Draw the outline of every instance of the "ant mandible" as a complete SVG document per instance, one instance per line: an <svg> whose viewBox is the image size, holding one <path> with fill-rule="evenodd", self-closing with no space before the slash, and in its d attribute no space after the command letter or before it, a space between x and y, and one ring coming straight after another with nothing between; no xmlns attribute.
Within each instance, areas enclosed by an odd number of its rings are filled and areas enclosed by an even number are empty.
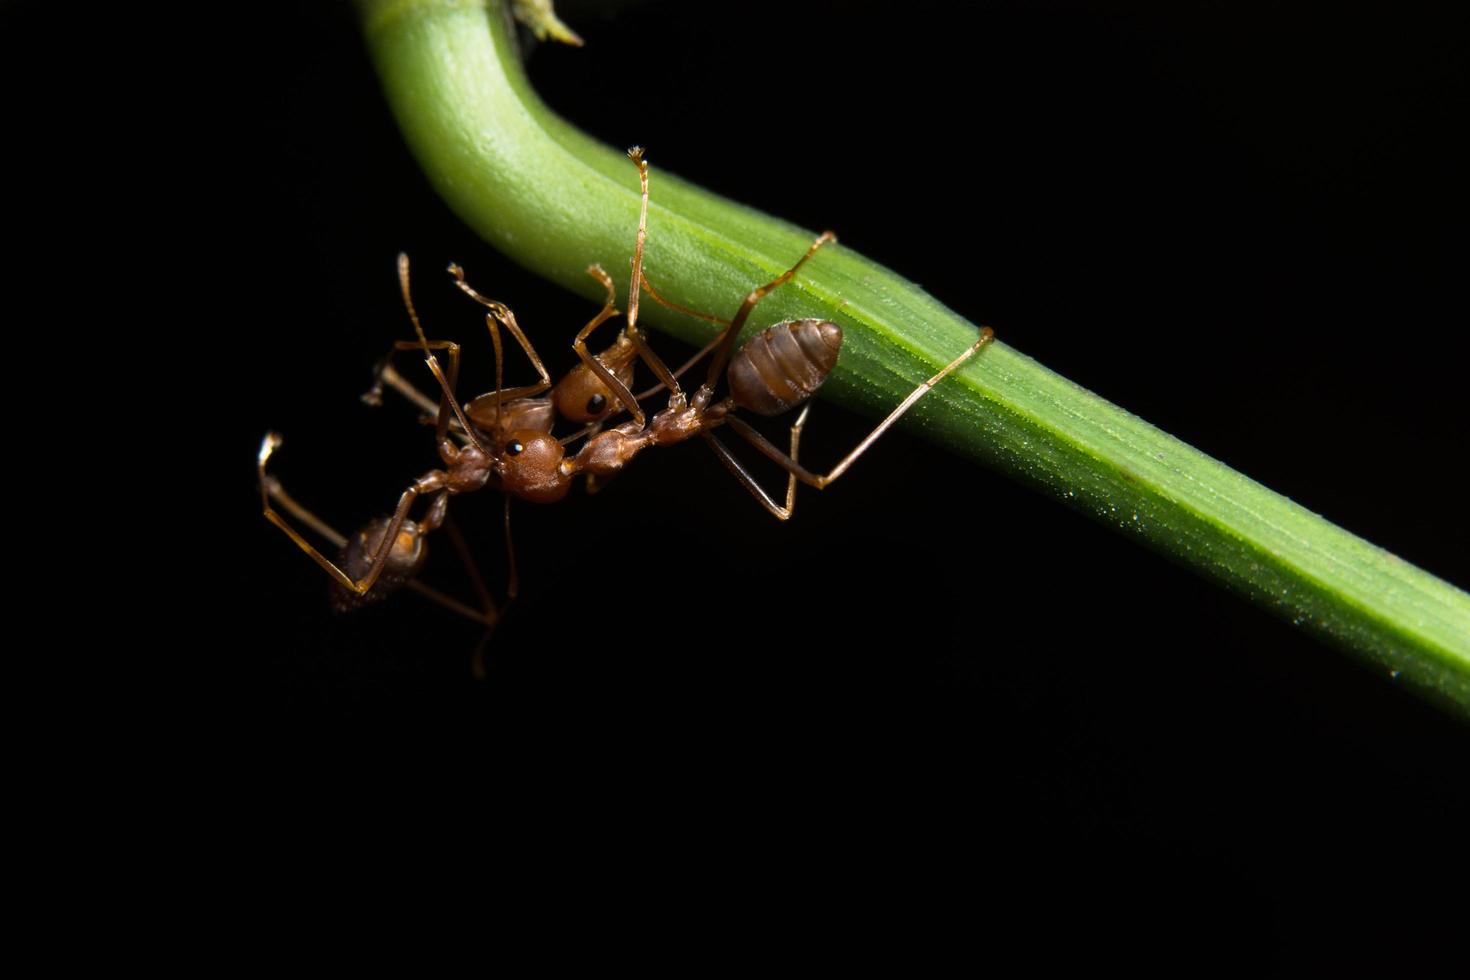
<svg viewBox="0 0 1470 980"><path fill-rule="evenodd" d="M461 407L455 394L460 350L454 342L427 339L411 300L407 256L399 255L400 291L418 339L396 342L394 351L419 349L441 392L436 413L436 442L444 468L430 470L405 489L392 516L371 521L348 541L292 499L265 467L282 440L274 431L265 436L257 459L264 515L327 571L337 585L336 604L345 609L376 600L406 585L478 621L493 625L498 615L462 541L450 523L451 540L464 559L483 609L478 613L414 580L426 557L425 536L446 523L449 498L491 485L504 491L512 598L516 593L514 553L509 544L509 502L512 496L541 504L562 500L578 475L592 480L614 476L644 449L703 438L739 482L772 514L783 521L793 515L797 483L823 488L836 480L924 394L994 338L987 326L973 344L933 376L918 386L827 474L814 474L798 462L799 442L812 397L836 364L842 341L841 327L829 320L810 318L774 323L731 352L742 328L761 298L785 283L835 235L823 232L794 265L772 281L751 291L729 321L688 309L663 298L641 269L647 236L648 170L641 147L628 152L640 175L641 201L626 322L612 346L599 355L590 354L585 340L600 325L617 314L613 281L598 265L587 270L608 290L604 307L573 339L579 363L555 385L511 311L469 287L459 266L449 266L457 286L484 307L496 361L496 388ZM658 303L723 327L714 339L677 371L671 371L648 344L638 323L639 297L645 291ZM724 425L789 473L784 506L763 489L715 434ZM539 383L505 390L499 326L511 333L541 375ZM781 450L734 413L740 408L766 417L780 414L804 405L791 429L789 453ZM342 550L336 564L306 541L272 506L273 500ZM712 351L704 382L689 397L677 378ZM642 360L659 380L657 386L635 397L630 389L635 360ZM433 403L404 382L388 364L379 376L424 406ZM660 389L668 389L667 406L649 418L638 403ZM561 440L550 434L557 414L587 427ZM604 430L601 422L619 410L629 413L631 420ZM417 522L408 516L420 496L430 500ZM717 402L713 394L723 372L729 395ZM569 456L566 446L584 437L583 447ZM439 364L437 350L447 353L448 371Z"/></svg>

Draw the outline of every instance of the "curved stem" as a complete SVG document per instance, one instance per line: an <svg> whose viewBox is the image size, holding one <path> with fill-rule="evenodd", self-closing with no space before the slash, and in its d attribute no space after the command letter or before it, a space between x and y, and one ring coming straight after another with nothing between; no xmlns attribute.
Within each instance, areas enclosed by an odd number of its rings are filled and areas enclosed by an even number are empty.
<svg viewBox="0 0 1470 980"><path fill-rule="evenodd" d="M1470 596L1332 524L1048 370L998 341L920 402L905 421L936 443L1022 478L1344 648L1425 696L1470 716ZM391 106L414 153L443 197L483 237L530 269L594 300L599 287L581 271L594 261L609 269L626 268L639 208L638 176L621 151L602 146L557 118L534 94L520 66L506 13L500 4L458 0L360 0L365 33ZM976 328L897 275L840 246L832 246L792 284L765 300L776 318L829 317L844 327L843 354L824 392L838 402L868 414L881 414L975 339ZM788 267L814 234L718 197L655 169L649 223L660 247L645 259L651 276L674 303L716 312ZM708 340L711 325L652 305L646 311L649 321L696 345Z"/></svg>

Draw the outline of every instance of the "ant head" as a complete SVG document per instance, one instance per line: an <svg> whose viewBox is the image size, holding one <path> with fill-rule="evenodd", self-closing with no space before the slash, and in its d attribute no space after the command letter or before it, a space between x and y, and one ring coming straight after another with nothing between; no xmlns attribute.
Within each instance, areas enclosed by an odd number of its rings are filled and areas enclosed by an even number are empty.
<svg viewBox="0 0 1470 980"><path fill-rule="evenodd" d="M562 472L561 466L564 456L564 449L558 440L543 431L525 429L509 433L500 449L498 473L503 489L519 498L538 503L556 502L564 497L570 488L572 476Z"/></svg>
<svg viewBox="0 0 1470 980"><path fill-rule="evenodd" d="M555 387L552 394L557 412L564 418L574 423L585 424L601 420L617 406L617 401L611 389L585 364L578 364L567 373ZM615 375L624 380L620 375L614 367ZM631 370L629 376L625 383L631 382Z"/></svg>

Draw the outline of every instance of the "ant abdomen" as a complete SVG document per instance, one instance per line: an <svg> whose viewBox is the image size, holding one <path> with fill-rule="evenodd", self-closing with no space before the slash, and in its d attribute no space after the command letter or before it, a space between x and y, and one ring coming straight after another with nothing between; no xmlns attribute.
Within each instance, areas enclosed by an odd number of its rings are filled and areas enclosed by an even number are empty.
<svg viewBox="0 0 1470 980"><path fill-rule="evenodd" d="M503 440L509 433L520 430L536 430L549 433L553 427L556 417L555 407L548 398L518 398L505 401L498 405L493 393L475 397L466 407L466 414L478 429L490 434L496 440Z"/></svg>
<svg viewBox="0 0 1470 980"><path fill-rule="evenodd" d="M731 358L727 374L731 396L740 407L765 416L779 415L810 398L822 384L836 363L842 340L841 328L828 320L803 319L778 323L766 329L741 347Z"/></svg>
<svg viewBox="0 0 1470 980"><path fill-rule="evenodd" d="M413 520L405 520L398 531L393 544L384 559L384 567L374 586L361 596L334 582L332 589L332 605L339 611L349 611L383 598L396 591L417 574L426 559L427 550L422 529ZM373 558L391 521L385 516L369 522L350 539L341 556L341 569L355 581L360 581L370 570Z"/></svg>

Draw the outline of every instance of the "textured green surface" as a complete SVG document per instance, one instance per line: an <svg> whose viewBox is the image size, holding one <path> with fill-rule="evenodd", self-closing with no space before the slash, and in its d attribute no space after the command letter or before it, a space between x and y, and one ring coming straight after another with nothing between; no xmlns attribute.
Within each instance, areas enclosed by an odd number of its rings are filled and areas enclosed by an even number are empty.
<svg viewBox="0 0 1470 980"><path fill-rule="evenodd" d="M1395 681L1470 715L1470 596L1331 524L997 342L918 404L905 421L937 444L1017 475L1362 657ZM610 270L627 268L640 198L636 173L621 151L594 142L550 113L530 88L513 47L512 32L499 5L468 0L362 0L364 31L393 111L417 158L445 200L483 237L527 267L594 300L601 290L583 271L594 260ZM897 275L837 245L820 251L798 279L763 302L761 322L806 315L835 319L845 330L843 354L824 394L867 415L885 412L923 379L975 340L976 328ZM659 171L652 158L648 274L670 298L690 307L729 314L733 298L786 269L808 246L815 234L734 204ZM708 339L710 326L644 302L642 318L692 343Z"/></svg>

